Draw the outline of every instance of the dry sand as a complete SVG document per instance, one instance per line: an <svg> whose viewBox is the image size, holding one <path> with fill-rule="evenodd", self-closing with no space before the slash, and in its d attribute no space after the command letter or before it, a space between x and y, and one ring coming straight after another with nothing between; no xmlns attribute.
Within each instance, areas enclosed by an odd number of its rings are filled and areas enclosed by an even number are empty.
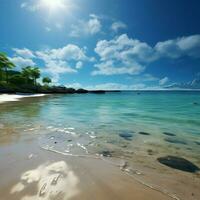
<svg viewBox="0 0 200 200"><path fill-rule="evenodd" d="M24 94L26 95L16 94L17 95L11 94L0 94L0 103L2 103L14 101L18 101L22 98L33 97L41 97L46 95L44 94L34 94L28 95Z"/></svg>

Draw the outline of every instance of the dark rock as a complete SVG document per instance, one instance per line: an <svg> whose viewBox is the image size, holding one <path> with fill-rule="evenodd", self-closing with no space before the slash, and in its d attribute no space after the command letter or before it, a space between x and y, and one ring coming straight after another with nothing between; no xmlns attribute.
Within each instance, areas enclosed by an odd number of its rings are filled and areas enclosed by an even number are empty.
<svg viewBox="0 0 200 200"><path fill-rule="evenodd" d="M193 105L199 105L199 103L195 102L193 102Z"/></svg>
<svg viewBox="0 0 200 200"><path fill-rule="evenodd" d="M150 149L147 150L148 154L149 155L154 155L154 151Z"/></svg>
<svg viewBox="0 0 200 200"><path fill-rule="evenodd" d="M55 144L57 144L56 140L54 143Z"/></svg>
<svg viewBox="0 0 200 200"><path fill-rule="evenodd" d="M200 145L200 142L196 141L194 142L198 145Z"/></svg>
<svg viewBox="0 0 200 200"><path fill-rule="evenodd" d="M185 145L188 144L184 141L176 139L172 138L174 139L170 138L165 138L164 140L170 143L177 144L181 144Z"/></svg>
<svg viewBox="0 0 200 200"><path fill-rule="evenodd" d="M150 133L144 132L138 132L138 134L145 135L150 135Z"/></svg>
<svg viewBox="0 0 200 200"><path fill-rule="evenodd" d="M194 173L200 170L198 166L197 166L191 162L183 158L174 156L167 156L165 157L161 157L157 159L160 163L169 167L183 171Z"/></svg>
<svg viewBox="0 0 200 200"><path fill-rule="evenodd" d="M105 157L112 157L112 152L108 150L104 150L104 151L99 152L99 154Z"/></svg>
<svg viewBox="0 0 200 200"><path fill-rule="evenodd" d="M164 135L173 136L177 136L175 134L167 132L163 132Z"/></svg>
<svg viewBox="0 0 200 200"><path fill-rule="evenodd" d="M132 140L133 134L126 132L122 132L124 133L121 133L118 135L126 140Z"/></svg>

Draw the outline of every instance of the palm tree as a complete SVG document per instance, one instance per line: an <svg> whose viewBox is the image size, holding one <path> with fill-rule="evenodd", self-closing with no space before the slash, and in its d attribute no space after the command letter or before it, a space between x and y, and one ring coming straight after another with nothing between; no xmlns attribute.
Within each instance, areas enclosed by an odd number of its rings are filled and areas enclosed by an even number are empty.
<svg viewBox="0 0 200 200"><path fill-rule="evenodd" d="M22 73L21 71L22 76L26 79L26 83L27 85L30 79L31 79L32 73L32 68L30 66L26 66L28 67L22 68Z"/></svg>
<svg viewBox="0 0 200 200"><path fill-rule="evenodd" d="M40 69L37 67L31 69L31 74L34 81L34 85L36 86L37 82L36 82L39 77L40 79L41 72L40 74Z"/></svg>
<svg viewBox="0 0 200 200"><path fill-rule="evenodd" d="M48 85L48 84L52 82L52 80L48 77L44 77L42 80L43 83Z"/></svg>
<svg viewBox="0 0 200 200"><path fill-rule="evenodd" d="M5 53L0 52L0 65L1 77L0 77L2 80L2 72L3 70L1 69L4 69L6 74L6 81L8 84L8 69L11 69L15 67L15 65L10 61Z"/></svg>
<svg viewBox="0 0 200 200"><path fill-rule="evenodd" d="M3 53L0 53L0 81L2 81L2 75L5 62L4 55Z"/></svg>

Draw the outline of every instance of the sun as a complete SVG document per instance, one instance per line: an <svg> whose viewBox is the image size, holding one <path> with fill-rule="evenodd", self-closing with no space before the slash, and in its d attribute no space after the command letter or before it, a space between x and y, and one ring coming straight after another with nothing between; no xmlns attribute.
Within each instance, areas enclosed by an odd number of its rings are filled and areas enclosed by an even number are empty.
<svg viewBox="0 0 200 200"><path fill-rule="evenodd" d="M68 5L67 4L66 0L40 0L39 5L40 3L40 7L48 11L48 12L52 14L52 13L56 13L67 10Z"/></svg>

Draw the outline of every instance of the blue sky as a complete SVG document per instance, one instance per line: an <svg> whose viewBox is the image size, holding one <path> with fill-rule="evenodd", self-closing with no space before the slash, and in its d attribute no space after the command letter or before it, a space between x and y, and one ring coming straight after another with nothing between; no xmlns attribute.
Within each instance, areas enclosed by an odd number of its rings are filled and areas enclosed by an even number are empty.
<svg viewBox="0 0 200 200"><path fill-rule="evenodd" d="M170 0L166 1L154 0L45 0L1 0L0 25L1 29L0 34L0 51L7 52L10 59L16 64L18 70L27 65L40 66L43 76L47 75L51 77L55 84L92 89L145 89L160 88L171 84L191 81L200 76L200 14L199 10L200 4L199 0Z"/></svg>

